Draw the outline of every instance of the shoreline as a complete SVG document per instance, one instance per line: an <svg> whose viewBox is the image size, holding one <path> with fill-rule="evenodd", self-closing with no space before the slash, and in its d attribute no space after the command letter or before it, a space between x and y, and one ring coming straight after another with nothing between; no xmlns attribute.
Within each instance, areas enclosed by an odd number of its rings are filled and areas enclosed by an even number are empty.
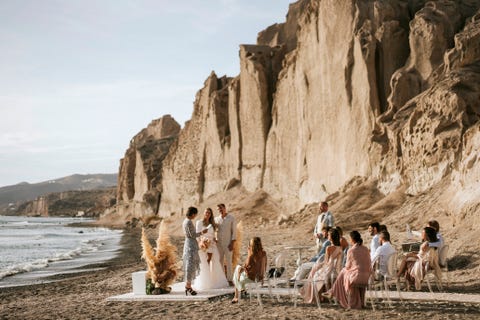
<svg viewBox="0 0 480 320"><path fill-rule="evenodd" d="M171 319L193 318L198 319L215 319L219 318L236 319L317 319L321 316L334 319L379 318L410 319L417 317L437 317L434 319L477 319L480 315L480 305L465 303L412 301L404 304L395 303L393 308L379 302L376 303L376 312L369 307L363 310L345 310L338 306L323 303L321 311L314 305L300 303L295 309L291 300L285 297L281 302L263 296L263 309L259 309L255 299L250 303L249 298L236 305L230 305L231 296L218 297L205 302L156 302L152 301L120 302L106 302L108 297L131 292L131 272L146 270L145 262L141 259L140 228L135 229L125 229L120 242L121 247L116 257L105 262L88 266L89 268L98 267L103 269L56 276L51 278L54 282L16 287L0 288L0 298L2 302L0 310L0 319L22 319L31 320L59 318L64 319L150 319L152 316ZM183 237L172 236L172 241L179 251L183 245ZM149 238L153 241L157 230L149 230ZM267 232L263 237L267 238L276 236ZM181 274L177 280L181 281Z"/></svg>
<svg viewBox="0 0 480 320"><path fill-rule="evenodd" d="M90 234L91 231L95 234L94 238L87 236L87 240L83 240L70 250L62 248L59 254L46 255L38 259L42 261L45 265L37 267L30 262L26 262L24 267L22 264L11 266L12 274L5 276L0 279L0 288L18 287L31 286L50 282L80 273L95 272L109 264L107 262L113 259L120 254L120 251L123 247L121 243L124 231L118 228L112 228L109 226L99 226L94 224L94 220L83 222L74 222L63 225L64 228L74 228L79 229L78 233L84 233L85 229L92 228L96 229L85 233ZM29 263L34 267L29 268Z"/></svg>

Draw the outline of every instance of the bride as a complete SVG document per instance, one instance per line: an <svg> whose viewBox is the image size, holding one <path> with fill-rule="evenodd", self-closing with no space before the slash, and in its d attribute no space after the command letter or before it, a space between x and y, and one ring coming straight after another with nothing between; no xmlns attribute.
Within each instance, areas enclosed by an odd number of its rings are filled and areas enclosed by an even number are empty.
<svg viewBox="0 0 480 320"><path fill-rule="evenodd" d="M196 222L196 228L197 232L207 229L208 231L199 238L199 243L200 269L200 273L194 281L195 287L200 290L213 289L228 287L228 283L223 269L219 260L219 255L216 243L215 242L215 232L217 228L214 219L213 213L211 208L204 209L205 210L203 219Z"/></svg>

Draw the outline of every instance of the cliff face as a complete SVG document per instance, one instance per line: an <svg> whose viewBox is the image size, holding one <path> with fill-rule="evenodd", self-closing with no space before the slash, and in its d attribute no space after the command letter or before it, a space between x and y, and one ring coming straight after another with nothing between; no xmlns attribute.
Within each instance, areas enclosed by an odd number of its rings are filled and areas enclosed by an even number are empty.
<svg viewBox="0 0 480 320"><path fill-rule="evenodd" d="M403 187L411 194L418 194L447 179L455 186L456 198L464 205L474 199L465 195L472 190L479 190L480 108L480 1L471 0L403 1L304 0L291 4L286 23L272 25L259 34L257 45L240 45L240 75L234 78L220 77L212 73L196 96L192 117L171 147L140 153L137 138L122 162L119 181L119 201L145 203L161 195L159 212L164 215L182 211L223 190L239 185L251 192L262 189L275 198L287 210L294 210L325 198L356 177L374 181L385 195ZM158 160L158 166L145 166L145 158ZM155 136L151 144L163 140ZM151 130L159 124L150 124Z"/></svg>
<svg viewBox="0 0 480 320"><path fill-rule="evenodd" d="M180 130L180 126L171 116L167 115L159 119L153 121L130 141L130 146L126 152L124 157L120 162L119 176L117 188L117 210L121 213L138 211L144 213L156 213L161 199L162 185L162 162L167 154L172 144L175 140Z"/></svg>

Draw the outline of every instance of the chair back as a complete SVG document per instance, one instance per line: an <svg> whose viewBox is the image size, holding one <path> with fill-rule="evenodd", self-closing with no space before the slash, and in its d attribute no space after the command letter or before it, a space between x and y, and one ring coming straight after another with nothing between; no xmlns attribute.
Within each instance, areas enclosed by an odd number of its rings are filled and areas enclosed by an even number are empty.
<svg viewBox="0 0 480 320"><path fill-rule="evenodd" d="M386 276L389 278L393 278L396 276L397 272L397 253L395 252L391 254L390 254L387 259L387 272Z"/></svg>
<svg viewBox="0 0 480 320"><path fill-rule="evenodd" d="M273 266L276 267L281 267L285 266L286 262L286 260L285 253L281 252L275 256L273 260Z"/></svg>
<svg viewBox="0 0 480 320"><path fill-rule="evenodd" d="M438 257L439 259L439 263L440 267L444 267L447 266L447 259L449 247L449 245L447 244L441 247Z"/></svg>
<svg viewBox="0 0 480 320"><path fill-rule="evenodd" d="M272 260L272 263L269 269L265 270L268 272L268 278L273 279L286 278L287 274L286 265L287 267L287 261L285 252L281 252L275 256Z"/></svg>

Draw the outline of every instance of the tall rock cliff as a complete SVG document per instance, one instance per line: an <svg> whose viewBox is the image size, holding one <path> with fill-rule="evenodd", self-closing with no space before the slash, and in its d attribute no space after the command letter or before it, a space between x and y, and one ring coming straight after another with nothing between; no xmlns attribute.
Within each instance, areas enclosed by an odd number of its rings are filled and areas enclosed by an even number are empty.
<svg viewBox="0 0 480 320"><path fill-rule="evenodd" d="M123 158L120 162L119 176L117 188L117 212L129 214L138 212L139 214L150 213L157 213L161 199L162 185L162 163L172 144L175 140L180 130L180 126L170 115L166 115L161 118L153 121L130 141L130 145Z"/></svg>
<svg viewBox="0 0 480 320"><path fill-rule="evenodd" d="M468 190L479 190L480 108L480 51L479 0L441 0L433 1L411 0L302 0L290 5L285 23L276 24L259 33L257 45L240 45L240 74L233 78L210 75L196 97L192 117L169 148L139 150L139 140L132 145L121 164L118 193L120 203L150 203L148 211L155 211L155 199L160 202L159 213L163 215L179 212L233 186L240 186L251 192L262 189L272 196L287 210L294 210L325 198L356 177L374 181L385 195L403 187L411 194L422 193L446 178L455 187L456 197L464 205L473 199L467 197ZM155 145L164 138L153 137L151 143ZM159 124L152 124L145 130L152 130Z"/></svg>

